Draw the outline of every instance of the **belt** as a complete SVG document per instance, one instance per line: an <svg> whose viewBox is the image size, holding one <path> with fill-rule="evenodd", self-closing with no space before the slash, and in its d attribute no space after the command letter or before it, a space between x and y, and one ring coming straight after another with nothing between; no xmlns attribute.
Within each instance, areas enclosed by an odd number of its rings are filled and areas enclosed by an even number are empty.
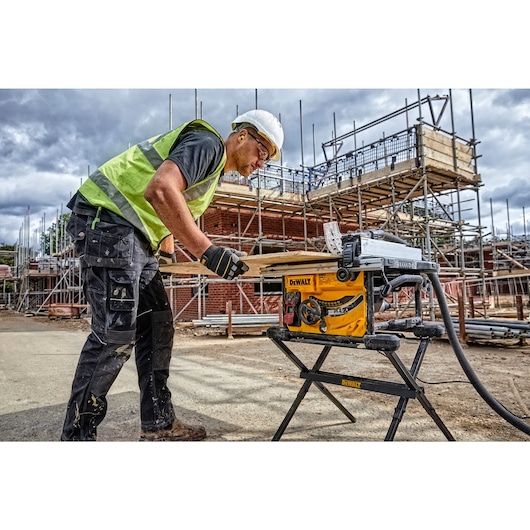
<svg viewBox="0 0 530 530"><path fill-rule="evenodd" d="M84 217L88 219L98 219L105 222L123 225L133 227L133 225L124 218L102 207L98 208L86 205L81 206L75 206L73 210L74 214L80 217Z"/></svg>
<svg viewBox="0 0 530 530"><path fill-rule="evenodd" d="M151 244L144 234L140 231L124 218L104 208L99 208L88 206L84 206L82 207L76 207L72 210L73 214L86 220L87 221L92 220L91 226L94 229L98 222L105 222L129 227L133 229L136 237L139 242L143 246L152 254L153 252Z"/></svg>

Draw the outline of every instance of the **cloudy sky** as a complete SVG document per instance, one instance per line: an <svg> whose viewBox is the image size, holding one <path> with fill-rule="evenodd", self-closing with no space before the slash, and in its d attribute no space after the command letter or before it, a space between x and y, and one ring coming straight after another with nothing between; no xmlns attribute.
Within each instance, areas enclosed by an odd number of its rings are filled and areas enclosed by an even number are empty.
<svg viewBox="0 0 530 530"><path fill-rule="evenodd" d="M0 213L2 217L0 228L0 243L15 244L29 206L31 226L36 230L44 220L47 227L61 211L67 212L66 203L88 173L130 145L168 129L171 121L175 126L198 115L208 121L224 136L228 134L231 119L239 112L258 107L269 110L281 118L286 138L283 151L283 166L299 169L304 159L305 165L323 161L322 143L332 139L335 128L338 136L362 126L429 95L449 94L450 88L392 89L169 89L0 89L0 96ZM484 185L480 192L482 221L490 231L491 219L490 198L493 205L496 232L506 232L508 215L515 234L523 234L523 210L528 224L530 220L530 89L451 89L456 131L461 138L472 139L472 108L479 155L478 166ZM407 117L403 116L374 130L367 142L405 129ZM440 124L451 131L450 113L447 107ZM472 222L476 222L475 210L463 214ZM417 117L417 111L412 111L408 118L412 124ZM428 107L423 105L424 117L430 121ZM343 152L354 147L343 146Z"/></svg>

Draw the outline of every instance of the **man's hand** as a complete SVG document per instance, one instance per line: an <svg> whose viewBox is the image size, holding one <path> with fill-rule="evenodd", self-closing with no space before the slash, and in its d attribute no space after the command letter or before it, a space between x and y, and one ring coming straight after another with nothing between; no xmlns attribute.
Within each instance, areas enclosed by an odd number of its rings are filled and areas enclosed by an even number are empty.
<svg viewBox="0 0 530 530"><path fill-rule="evenodd" d="M175 252L171 253L166 252L162 250L160 250L158 254L158 261L159 265L166 265L174 263L176 263L176 254Z"/></svg>
<svg viewBox="0 0 530 530"><path fill-rule="evenodd" d="M224 279L231 280L247 271L249 268L238 256L239 252L233 249L211 245L204 253L200 261L204 266Z"/></svg>

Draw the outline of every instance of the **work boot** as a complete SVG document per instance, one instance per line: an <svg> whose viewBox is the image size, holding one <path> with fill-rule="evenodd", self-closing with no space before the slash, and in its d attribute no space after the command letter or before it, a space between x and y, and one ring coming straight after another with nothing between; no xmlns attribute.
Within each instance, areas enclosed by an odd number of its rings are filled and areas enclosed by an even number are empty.
<svg viewBox="0 0 530 530"><path fill-rule="evenodd" d="M180 421L175 419L169 428L153 431L141 431L140 441L198 441L204 439L206 436L206 431L204 427L199 425L187 425Z"/></svg>

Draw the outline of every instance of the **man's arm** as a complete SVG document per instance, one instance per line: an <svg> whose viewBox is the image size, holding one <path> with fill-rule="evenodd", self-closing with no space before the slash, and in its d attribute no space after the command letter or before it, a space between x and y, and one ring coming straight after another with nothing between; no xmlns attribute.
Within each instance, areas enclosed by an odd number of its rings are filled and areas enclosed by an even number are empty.
<svg viewBox="0 0 530 530"><path fill-rule="evenodd" d="M182 244L209 269L225 279L231 280L247 271L248 267L238 256L236 251L223 247L218 247L212 244L208 237L199 229L188 207L182 192L186 187L187 183L177 164L167 159L161 165L149 183L144 193L144 197L153 207L158 216L175 237Z"/></svg>
<svg viewBox="0 0 530 530"><path fill-rule="evenodd" d="M198 227L188 207L182 192L186 189L187 183L178 166L173 161L165 160L153 176L144 193L144 197L152 206L160 219L176 238L199 260L212 243Z"/></svg>

